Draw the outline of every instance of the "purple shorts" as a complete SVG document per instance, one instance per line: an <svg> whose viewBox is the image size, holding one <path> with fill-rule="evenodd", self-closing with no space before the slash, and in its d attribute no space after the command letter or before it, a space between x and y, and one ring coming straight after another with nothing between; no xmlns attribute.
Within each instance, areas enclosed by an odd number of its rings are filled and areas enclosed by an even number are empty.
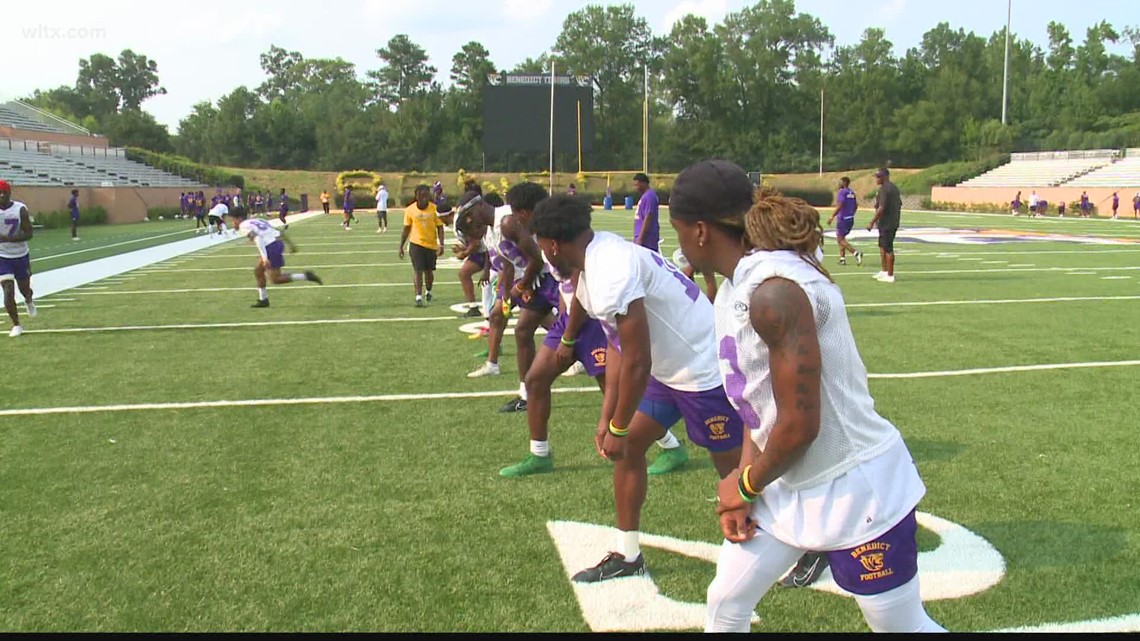
<svg viewBox="0 0 1140 641"><path fill-rule="evenodd" d="M916 577L918 552L916 539L917 523L913 510L890 530L876 539L847 550L834 551L826 553L835 583L848 592L858 595L871 595L880 594L904 585Z"/></svg>
<svg viewBox="0 0 1140 641"><path fill-rule="evenodd" d="M485 269L487 257L487 251L471 253L465 260L476 264L481 269Z"/></svg>
<svg viewBox="0 0 1140 641"><path fill-rule="evenodd" d="M524 302L519 298L512 295L512 301L516 307L548 314L552 309L558 309L559 291L559 283L550 273L545 273L540 276L538 285L529 301Z"/></svg>
<svg viewBox="0 0 1140 641"><path fill-rule="evenodd" d="M691 442L712 452L728 451L742 446L745 430L743 423L728 399L722 386L702 392L685 392L673 389L650 377L638 411L652 418L664 427L669 428L679 420L684 419L688 436Z"/></svg>
<svg viewBox="0 0 1140 641"><path fill-rule="evenodd" d="M24 281L29 279L31 275L30 260L29 253L19 258L4 258L0 257L0 281L5 280L10 280L9 276L18 281Z"/></svg>
<svg viewBox="0 0 1140 641"><path fill-rule="evenodd" d="M853 228L854 224L854 218L839 218L837 221L836 231L838 238L843 238L849 235Z"/></svg>
<svg viewBox="0 0 1140 641"><path fill-rule="evenodd" d="M592 377L597 377L605 372L607 345L607 339L599 321L588 318L579 330L574 348L575 359L584 366L588 375ZM545 337L543 345L549 349L557 350L569 319L568 314L560 314L558 318Z"/></svg>
<svg viewBox="0 0 1140 641"><path fill-rule="evenodd" d="M270 266L275 269L280 269L285 265L284 256L284 242L277 240L266 246L266 251Z"/></svg>

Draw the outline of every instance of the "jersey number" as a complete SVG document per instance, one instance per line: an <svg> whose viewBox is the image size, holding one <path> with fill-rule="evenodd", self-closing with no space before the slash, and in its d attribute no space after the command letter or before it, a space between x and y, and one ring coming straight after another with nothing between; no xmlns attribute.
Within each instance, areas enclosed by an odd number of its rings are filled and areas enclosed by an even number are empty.
<svg viewBox="0 0 1140 641"><path fill-rule="evenodd" d="M16 234L20 226L20 219L15 219L5 221L8 227L8 231L6 235L11 236Z"/></svg>
<svg viewBox="0 0 1140 641"><path fill-rule="evenodd" d="M694 302L700 297L700 290L696 283L688 278L677 270L672 264L668 263L658 254L653 251L652 258L657 264L664 267L681 283L685 290L686 295Z"/></svg>

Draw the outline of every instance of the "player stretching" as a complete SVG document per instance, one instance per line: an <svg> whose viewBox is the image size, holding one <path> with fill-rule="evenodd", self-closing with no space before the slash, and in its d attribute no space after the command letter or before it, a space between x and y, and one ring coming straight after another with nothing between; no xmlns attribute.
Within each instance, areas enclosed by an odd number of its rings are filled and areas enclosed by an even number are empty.
<svg viewBox="0 0 1140 641"><path fill-rule="evenodd" d="M713 333L713 306L696 285L657 253L608 232L592 230L590 203L560 194L540 203L529 225L550 264L563 273L581 271L575 297L589 316L600 321L608 339L606 359L606 387L595 437L597 452L614 463L613 479L619 537L617 550L606 555L598 565L575 574L574 582L594 582L645 573L645 562L639 546L640 517L647 490L646 454L653 441L667 435L669 427L683 419L691 442L707 449L721 479L737 468L744 432L742 421L727 399L717 366L717 348Z"/></svg>
<svg viewBox="0 0 1140 641"><path fill-rule="evenodd" d="M835 222L837 217L839 222L836 228L836 233L840 250L839 265L847 265L845 254L849 251L854 255L858 266L863 266L863 253L850 244L846 239L853 228L857 209L858 208L856 194L849 188L850 180L847 176L840 179L836 208L828 222L829 226Z"/></svg>
<svg viewBox="0 0 1140 641"><path fill-rule="evenodd" d="M28 211L24 203L11 200L11 186L6 181L0 180L0 285L3 289L4 305L13 325L9 337L19 337L23 332L19 319L15 297L15 290L17 286L25 300L25 308L29 316L34 318L37 314L30 282L31 273L28 242L33 236L33 228Z"/></svg>
<svg viewBox="0 0 1140 641"><path fill-rule="evenodd" d="M258 288L259 301L251 306L257 308L266 308L270 306L267 291L267 280L279 285L299 281L310 281L322 285L322 281L312 270L301 273L291 273L280 271L284 265L284 251L286 244L292 254L296 251L295 245L284 235L266 221L259 219L247 219L247 211L243 208L231 210L230 214L237 224L238 231L243 233L257 246L260 256L260 260L254 272Z"/></svg>

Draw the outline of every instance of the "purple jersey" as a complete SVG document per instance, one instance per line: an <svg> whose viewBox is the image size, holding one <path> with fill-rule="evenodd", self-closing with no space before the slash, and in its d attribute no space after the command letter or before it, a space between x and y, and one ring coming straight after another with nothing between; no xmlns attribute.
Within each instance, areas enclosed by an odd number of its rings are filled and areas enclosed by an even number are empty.
<svg viewBox="0 0 1140 641"><path fill-rule="evenodd" d="M351 190L345 189L343 196L343 209L346 213L351 214L354 209L354 203L353 196Z"/></svg>
<svg viewBox="0 0 1140 641"><path fill-rule="evenodd" d="M641 243L644 247L658 252L660 241L659 214L659 200L655 190L649 189L640 198L635 216L634 235L635 243L641 235L644 228L644 237Z"/></svg>
<svg viewBox="0 0 1140 641"><path fill-rule="evenodd" d="M78 199L76 196L72 196L68 203L68 207L72 218L75 219L79 218L80 212L79 214Z"/></svg>
<svg viewBox="0 0 1140 641"><path fill-rule="evenodd" d="M841 188L838 193L837 198L837 204L839 207L839 218L842 220L854 219L857 208L857 197L851 189L847 188Z"/></svg>

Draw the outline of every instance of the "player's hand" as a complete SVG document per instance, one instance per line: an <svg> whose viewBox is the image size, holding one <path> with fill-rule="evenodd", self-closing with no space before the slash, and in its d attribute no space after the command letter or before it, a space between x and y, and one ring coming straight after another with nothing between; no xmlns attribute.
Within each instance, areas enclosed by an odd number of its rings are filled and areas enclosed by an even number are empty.
<svg viewBox="0 0 1140 641"><path fill-rule="evenodd" d="M595 445L597 453L604 459L609 459L604 449L603 445L605 438L609 433L608 427L609 425L609 420L603 417L598 424L595 436Z"/></svg>
<svg viewBox="0 0 1140 641"><path fill-rule="evenodd" d="M868 225L867 230L869 232L873 230L874 226L873 223L872 225Z"/></svg>
<svg viewBox="0 0 1140 641"><path fill-rule="evenodd" d="M835 217L833 216L829 218L828 222L828 226L832 226L834 223Z"/></svg>
<svg viewBox="0 0 1140 641"><path fill-rule="evenodd" d="M726 540L735 543L742 543L754 538L758 526L751 517L751 509L728 511L720 514L720 524Z"/></svg>
<svg viewBox="0 0 1140 641"><path fill-rule="evenodd" d="M444 248L441 244L437 251L437 256L441 258L444 254Z"/></svg>
<svg viewBox="0 0 1140 641"><path fill-rule="evenodd" d="M484 272L480 278L479 282L479 286L482 287L489 285L490 281L490 276L488 272Z"/></svg>
<svg viewBox="0 0 1140 641"><path fill-rule="evenodd" d="M566 345L560 342L555 351L555 356L558 367L562 371L566 371L575 360L574 348Z"/></svg>
<svg viewBox="0 0 1140 641"><path fill-rule="evenodd" d="M260 261L260 265L265 268L269 268L270 266L269 260L266 258L261 258Z"/></svg>
<svg viewBox="0 0 1140 641"><path fill-rule="evenodd" d="M627 447L628 437L617 437L610 433L607 423L606 433L602 443L602 448L604 456L611 461L620 461L624 459Z"/></svg>
<svg viewBox="0 0 1140 641"><path fill-rule="evenodd" d="M398 251L398 255L401 260L404 259L405 255L405 247L401 246Z"/></svg>

